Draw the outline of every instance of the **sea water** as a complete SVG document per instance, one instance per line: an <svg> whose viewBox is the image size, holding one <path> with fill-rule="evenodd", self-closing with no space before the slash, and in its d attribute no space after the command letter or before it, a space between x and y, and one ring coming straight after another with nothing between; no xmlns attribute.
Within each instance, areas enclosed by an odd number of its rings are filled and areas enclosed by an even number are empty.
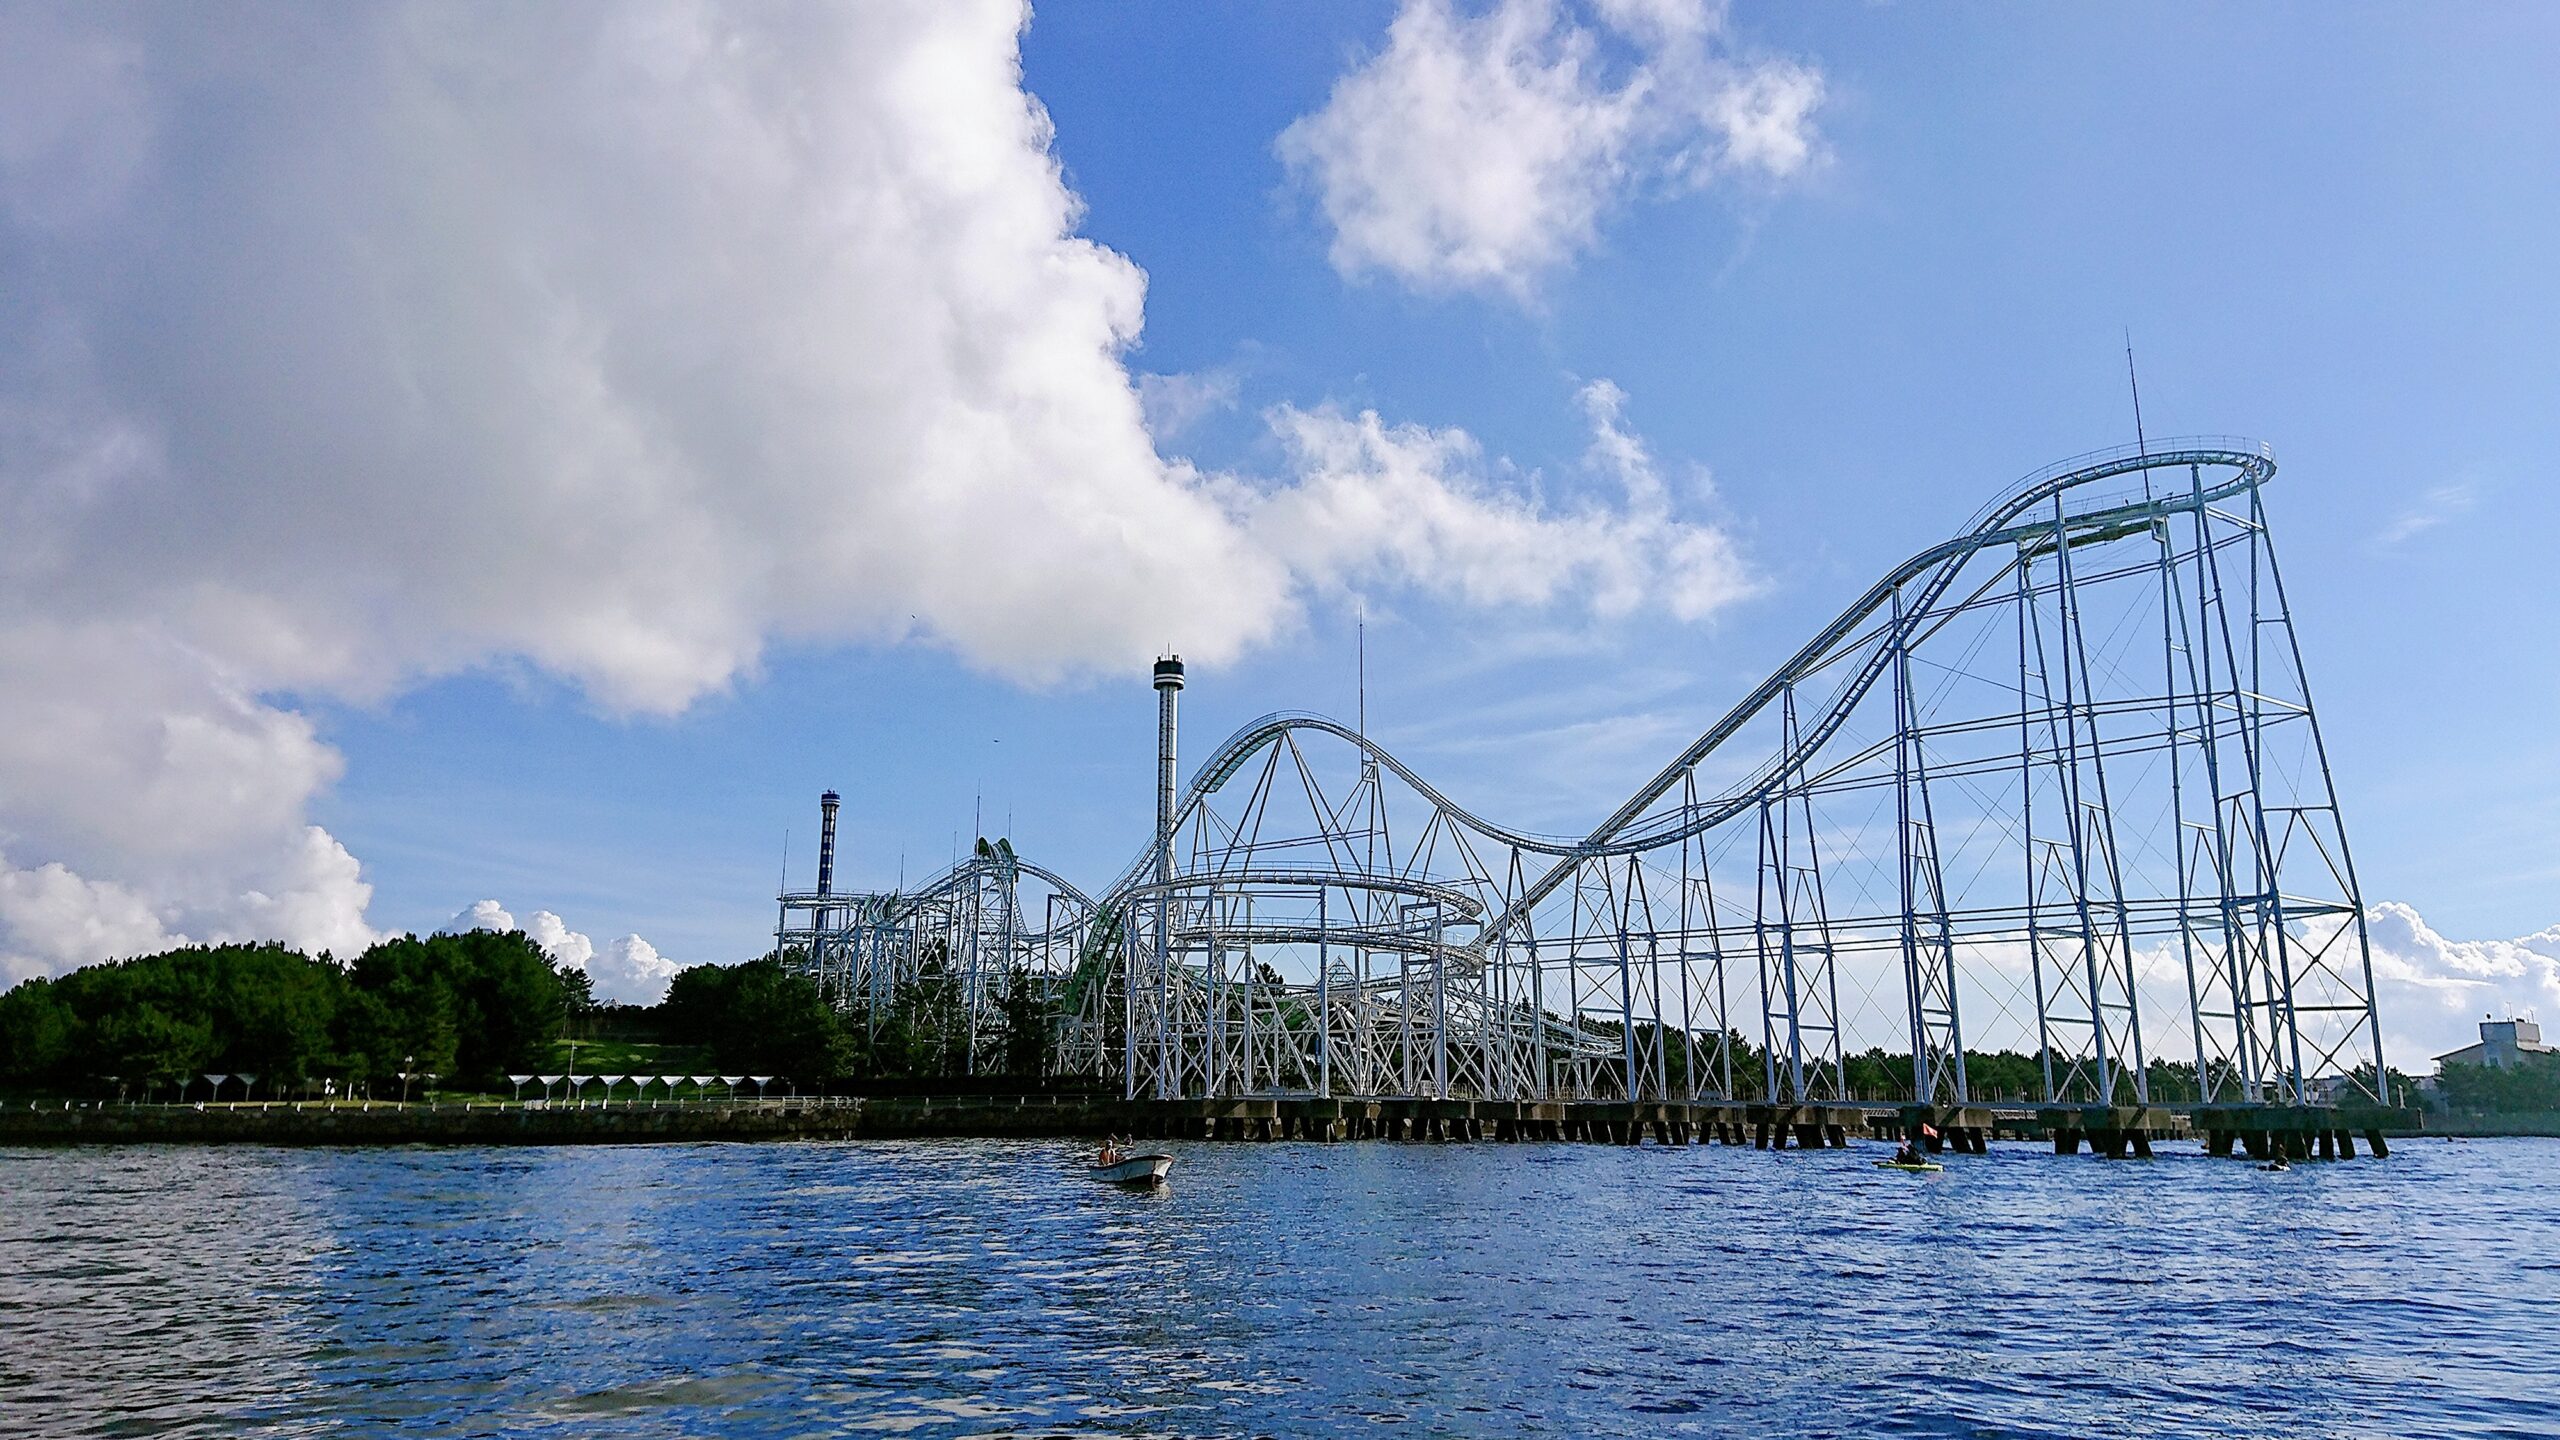
<svg viewBox="0 0 2560 1440"><path fill-rule="evenodd" d="M1093 1184L1069 1143L953 1142L311 1150L151 1147L0 1151L0 1432L13 1436L284 1435L1711 1435L2560 1435L2560 1141L2402 1141L2391 1157L2263 1170L2172 1146L2156 1160L2112 1162L2005 1145L1926 1177L1873 1168L1885 1146L1809 1152L1555 1144L1178 1144L1171 1186L1151 1195Z"/></svg>

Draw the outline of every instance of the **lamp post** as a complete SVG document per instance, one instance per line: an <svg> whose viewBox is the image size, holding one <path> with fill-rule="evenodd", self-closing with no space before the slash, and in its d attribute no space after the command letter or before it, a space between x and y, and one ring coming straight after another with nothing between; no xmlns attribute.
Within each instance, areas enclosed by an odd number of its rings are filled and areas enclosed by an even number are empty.
<svg viewBox="0 0 2560 1440"><path fill-rule="evenodd" d="M404 1105L409 1102L410 1094L411 1070L414 1066L414 1055L404 1056L404 1068L399 1077L403 1083L403 1090L402 1101Z"/></svg>

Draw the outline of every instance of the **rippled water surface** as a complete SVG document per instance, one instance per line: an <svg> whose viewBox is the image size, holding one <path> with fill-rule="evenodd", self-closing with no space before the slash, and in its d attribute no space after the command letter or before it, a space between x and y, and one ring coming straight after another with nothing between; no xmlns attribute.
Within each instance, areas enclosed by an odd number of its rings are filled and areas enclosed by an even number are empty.
<svg viewBox="0 0 2560 1440"><path fill-rule="evenodd" d="M1815 1154L1552 1145L1185 1145L1167 1193L1131 1194L1083 1181L1065 1144L975 1142L307 1151L195 1148L0 1150L0 1434L817 1435L1445 1433L1449 1434L2560 1435L2560 1141L2407 1142L2393 1158L2264 1172L2190 1152L2119 1164L2004 1146L1926 1179L1872 1168L1881 1147Z"/></svg>

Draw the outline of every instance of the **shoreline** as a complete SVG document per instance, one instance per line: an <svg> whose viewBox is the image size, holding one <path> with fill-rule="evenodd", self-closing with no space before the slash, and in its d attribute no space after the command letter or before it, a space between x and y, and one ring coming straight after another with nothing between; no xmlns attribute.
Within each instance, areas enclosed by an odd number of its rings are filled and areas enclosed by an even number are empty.
<svg viewBox="0 0 2560 1440"><path fill-rule="evenodd" d="M0 1109L0 1145L249 1144L292 1146L604 1144L870 1138L910 1135L1058 1136L1083 1134L1103 1124L1085 1105L968 1105L870 1098L814 1097L730 1102L637 1103L554 1106L500 1102L325 1105L261 1104L38 1106Z"/></svg>
<svg viewBox="0 0 2560 1440"><path fill-rule="evenodd" d="M1282 1139L1583 1140L1606 1143L1753 1143L1812 1148L1899 1137L1915 1114L1889 1106L1787 1107L1574 1102L1532 1105L1453 1101L1129 1101L1087 1095L837 1097L571 1105L507 1102L247 1102L184 1104L17 1101L0 1108L0 1145L251 1144L290 1146L611 1144L821 1139L1131 1137L1252 1140ZM2390 1139L2560 1137L2560 1114L2438 1118L2417 1126L2403 1113L2326 1121ZM2040 1142L2101 1119L2090 1112L2046 1108L2018 1113L1939 1112L1938 1124L1976 1122L1975 1143L1997 1139ZM2191 1115L2153 1110L2112 1113L2158 1140L2207 1139Z"/></svg>

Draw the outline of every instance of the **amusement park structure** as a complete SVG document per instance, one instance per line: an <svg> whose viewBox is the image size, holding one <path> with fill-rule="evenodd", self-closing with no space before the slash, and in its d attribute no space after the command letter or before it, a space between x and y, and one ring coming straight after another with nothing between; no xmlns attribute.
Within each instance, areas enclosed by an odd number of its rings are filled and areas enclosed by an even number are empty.
<svg viewBox="0 0 2560 1440"><path fill-rule="evenodd" d="M2016 482L1957 534L1898 565L1581 837L1515 831L1468 810L1352 725L1308 714L1272 714L1231 735L1177 784L1178 659L1160 660L1155 829L1120 873L1090 891L994 842L912 892L836 892L830 792L815 889L782 894L776 947L847 1005L875 1014L922 974L957 988L973 1066L992 1067L1009 986L1035 984L1055 1015L1052 1065L1136 1099L1282 1096L1809 1103L1842 1100L1848 1055L1880 1045L1901 1061L1913 1103L1976 1103L1966 1052L2008 1043L2035 1060L2039 1102L2143 1105L2171 1061L2204 1103L2300 1105L2341 1083L2374 1092L2383 1070L2363 909L2261 495L2276 468L2266 446L2215 436L2087 455Z"/></svg>

